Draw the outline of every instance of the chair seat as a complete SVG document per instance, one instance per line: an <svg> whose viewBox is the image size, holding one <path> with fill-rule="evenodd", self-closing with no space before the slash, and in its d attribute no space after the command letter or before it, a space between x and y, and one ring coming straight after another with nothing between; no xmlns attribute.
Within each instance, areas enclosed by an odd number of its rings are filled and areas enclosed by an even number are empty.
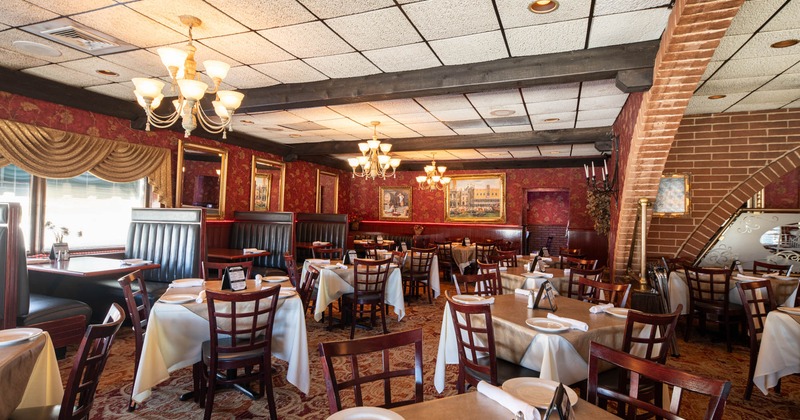
<svg viewBox="0 0 800 420"><path fill-rule="evenodd" d="M695 302L694 305L695 310L700 310L708 312L712 312L720 314L725 312L723 307L720 303L719 305L711 303L701 302ZM729 303L728 312L733 315L739 315L744 314L744 308L740 304Z"/></svg>
<svg viewBox="0 0 800 420"><path fill-rule="evenodd" d="M222 353L218 355L218 359L225 362L242 361L250 359L260 358L263 354L263 351L258 349L250 351L224 354ZM210 339L202 343L202 356L205 364L210 365L211 354ZM231 343L231 338L219 339L220 345L229 346Z"/></svg>
<svg viewBox="0 0 800 420"><path fill-rule="evenodd" d="M61 411L61 405L53 405L51 406L29 407L30 408L18 409L11 413L9 420L33 420L54 419L58 419Z"/></svg>
<svg viewBox="0 0 800 420"><path fill-rule="evenodd" d="M356 301L357 304L368 304L381 303L380 299L380 295L376 294L369 295L363 295L358 299ZM354 297L354 293L349 293L341 296L343 303L349 303L353 301Z"/></svg>
<svg viewBox="0 0 800 420"><path fill-rule="evenodd" d="M529 369L517 364L512 363L502 359L497 358L497 376L498 386L503 384L507 380L518 377L540 377L540 372ZM469 374L491 383L489 375L466 368ZM478 364L485 366L489 366L489 362L490 358L488 356L477 359Z"/></svg>
<svg viewBox="0 0 800 420"><path fill-rule="evenodd" d="M87 320L91 318L92 310L86 303L80 301L50 296L35 294L30 294L30 302L29 313L20 319L17 325L24 326L39 324L44 322L61 320L70 317L84 315Z"/></svg>

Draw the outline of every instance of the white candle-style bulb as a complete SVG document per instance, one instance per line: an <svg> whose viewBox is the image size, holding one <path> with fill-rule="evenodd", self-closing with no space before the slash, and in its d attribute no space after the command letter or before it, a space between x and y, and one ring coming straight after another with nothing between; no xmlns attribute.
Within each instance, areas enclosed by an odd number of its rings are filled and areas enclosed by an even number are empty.
<svg viewBox="0 0 800 420"><path fill-rule="evenodd" d="M585 177L588 179L589 178L588 165L584 164L585 173Z"/></svg>
<svg viewBox="0 0 800 420"><path fill-rule="evenodd" d="M595 168L593 160L591 163L592 175L592 177L595 177L596 176L595 172Z"/></svg>
<svg viewBox="0 0 800 420"><path fill-rule="evenodd" d="M604 165L604 169L606 174L608 174L607 163L607 161L605 160L603 161Z"/></svg>

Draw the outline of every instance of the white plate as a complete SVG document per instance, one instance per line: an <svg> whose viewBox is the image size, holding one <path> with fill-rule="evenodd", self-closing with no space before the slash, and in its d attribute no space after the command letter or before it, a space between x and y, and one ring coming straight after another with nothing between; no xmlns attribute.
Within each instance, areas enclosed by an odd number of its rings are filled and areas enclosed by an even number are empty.
<svg viewBox="0 0 800 420"><path fill-rule="evenodd" d="M191 302L195 300L197 296L190 294L170 294L168 295L163 295L159 300L159 302L167 303L172 304L179 304Z"/></svg>
<svg viewBox="0 0 800 420"><path fill-rule="evenodd" d="M279 282L289 281L289 277L287 276L265 276L267 277L262 277L262 281L264 281L270 283L281 283Z"/></svg>
<svg viewBox="0 0 800 420"><path fill-rule="evenodd" d="M502 389L512 395L540 409L547 409L552 401L555 391L560 383L554 381L540 378L513 378L503 382ZM566 392L572 406L578 402L578 397L574 390L565 385Z"/></svg>
<svg viewBox="0 0 800 420"><path fill-rule="evenodd" d="M800 315L800 307L791 307L779 306L777 309L783 312L793 315Z"/></svg>
<svg viewBox="0 0 800 420"><path fill-rule="evenodd" d="M323 266L323 268L332 270L341 269L345 269L348 267L344 267L333 264L329 265L327 265Z"/></svg>
<svg viewBox="0 0 800 420"><path fill-rule="evenodd" d="M141 259L133 258L135 259L123 259L122 262L123 264L130 265L142 264L146 262L145 260Z"/></svg>
<svg viewBox="0 0 800 420"><path fill-rule="evenodd" d="M629 310L628 308L619 308L615 307L613 308L609 308L605 310L606 313L615 317L622 318L627 318L627 317Z"/></svg>
<svg viewBox="0 0 800 420"><path fill-rule="evenodd" d="M526 319L526 324L531 327L539 331L546 332L561 332L569 330L571 327L569 324L548 318L538 317Z"/></svg>
<svg viewBox="0 0 800 420"><path fill-rule="evenodd" d="M177 279L172 281L171 285L174 287L198 287L203 285L205 279L199 278L186 278L184 279Z"/></svg>
<svg viewBox="0 0 800 420"><path fill-rule="evenodd" d="M337 412L327 418L329 420L404 420L404 418L395 412L383 408L375 407L354 407L343 410Z"/></svg>
<svg viewBox="0 0 800 420"><path fill-rule="evenodd" d="M478 305L486 305L491 304L495 301L493 297L487 297L471 295L456 295L451 298L455 301L463 304Z"/></svg>
<svg viewBox="0 0 800 420"><path fill-rule="evenodd" d="M292 290L285 290L282 288L279 292L278 297L279 299L283 299L295 296L297 294L296 291Z"/></svg>
<svg viewBox="0 0 800 420"><path fill-rule="evenodd" d="M22 342L39 336L44 331L38 328L14 328L12 329L0 330L0 346L7 346Z"/></svg>

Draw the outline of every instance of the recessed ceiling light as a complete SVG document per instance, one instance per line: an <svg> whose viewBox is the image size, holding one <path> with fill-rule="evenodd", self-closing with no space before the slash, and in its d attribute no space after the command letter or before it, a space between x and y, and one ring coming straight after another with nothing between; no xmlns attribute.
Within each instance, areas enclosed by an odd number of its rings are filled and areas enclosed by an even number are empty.
<svg viewBox="0 0 800 420"><path fill-rule="evenodd" d="M290 134L289 137L292 138L297 138L301 137L301 134Z"/></svg>
<svg viewBox="0 0 800 420"><path fill-rule="evenodd" d="M551 123L555 122L560 121L560 118L548 118L543 121L546 123Z"/></svg>
<svg viewBox="0 0 800 420"><path fill-rule="evenodd" d="M18 40L12 42L12 46L18 50L24 53L36 55L41 56L54 57L58 57L62 55L62 52L57 49L50 46L35 42Z"/></svg>
<svg viewBox="0 0 800 420"><path fill-rule="evenodd" d="M254 124L254 122L250 120L240 120L240 123L243 124L250 125Z"/></svg>
<svg viewBox="0 0 800 420"><path fill-rule="evenodd" d="M537 0L530 3L528 7L529 10L534 13L541 14L549 13L555 10L559 7L559 3L555 0Z"/></svg>
<svg viewBox="0 0 800 420"><path fill-rule="evenodd" d="M708 97L708 99L715 100L724 98L728 95L721 94L719 95L712 95Z"/></svg>
<svg viewBox="0 0 800 420"><path fill-rule="evenodd" d="M771 48L785 48L793 46L799 43L800 43L800 40L796 39L786 39L788 40L784 40L776 42L770 45Z"/></svg>
<svg viewBox="0 0 800 420"><path fill-rule="evenodd" d="M509 116L515 114L515 110L503 109L498 109L490 111L490 114L494 116L503 117Z"/></svg>
<svg viewBox="0 0 800 420"><path fill-rule="evenodd" d="M562 152L554 151L550 151L552 152L548 152L553 155L557 155L561 153Z"/></svg>
<svg viewBox="0 0 800 420"><path fill-rule="evenodd" d="M117 77L119 74L110 70L100 69L101 70L96 70L96 73L107 76Z"/></svg>
<svg viewBox="0 0 800 420"><path fill-rule="evenodd" d="M263 127L264 130L271 131L283 131L283 129L282 128L272 127Z"/></svg>

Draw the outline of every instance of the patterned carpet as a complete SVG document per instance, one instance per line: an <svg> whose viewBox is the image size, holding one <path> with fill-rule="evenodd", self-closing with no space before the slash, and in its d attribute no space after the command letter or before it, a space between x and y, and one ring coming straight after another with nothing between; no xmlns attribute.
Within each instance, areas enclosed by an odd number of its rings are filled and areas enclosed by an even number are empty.
<svg viewBox="0 0 800 420"><path fill-rule="evenodd" d="M713 342L707 337L696 336L690 344L679 340L680 358L670 358L668 365L705 376L731 380L733 384L724 419L781 419L800 418L800 375L783 378L781 395L771 392L766 398L756 388L750 402L743 399L749 356L748 348L740 344L734 347L733 354L726 353L724 343ZM203 412L195 403L178 401L178 395L191 390L191 367L173 373L170 379L155 389L151 398L146 401L133 413L128 413L126 409L132 385L134 341L129 329L123 327L116 340L96 395L92 419L127 418L172 419L202 418ZM285 380L286 362L276 360L273 364L278 373L273 376L278 414L281 419L325 419L329 413L325 387L317 350L319 342L340 340L349 336L349 331L337 330L326 332L323 324L314 322L309 316L308 326L311 385L309 395L303 395ZM392 313L388 325L391 332L423 327L424 337L424 391L426 400L455 394L456 365L448 366L447 387L443 394L437 394L433 386L434 369L444 303L444 298L439 298L433 305L414 302L407 306L407 317L399 324ZM236 391L221 391L215 398L214 418L269 418L265 398L254 402ZM705 409L705 402L690 395L685 400L681 415L687 418L700 418ZM68 357L60 362L63 380L65 384L74 349L70 349ZM373 336L377 331L356 330L357 337ZM404 352L397 358L408 361L413 359L411 352Z"/></svg>

